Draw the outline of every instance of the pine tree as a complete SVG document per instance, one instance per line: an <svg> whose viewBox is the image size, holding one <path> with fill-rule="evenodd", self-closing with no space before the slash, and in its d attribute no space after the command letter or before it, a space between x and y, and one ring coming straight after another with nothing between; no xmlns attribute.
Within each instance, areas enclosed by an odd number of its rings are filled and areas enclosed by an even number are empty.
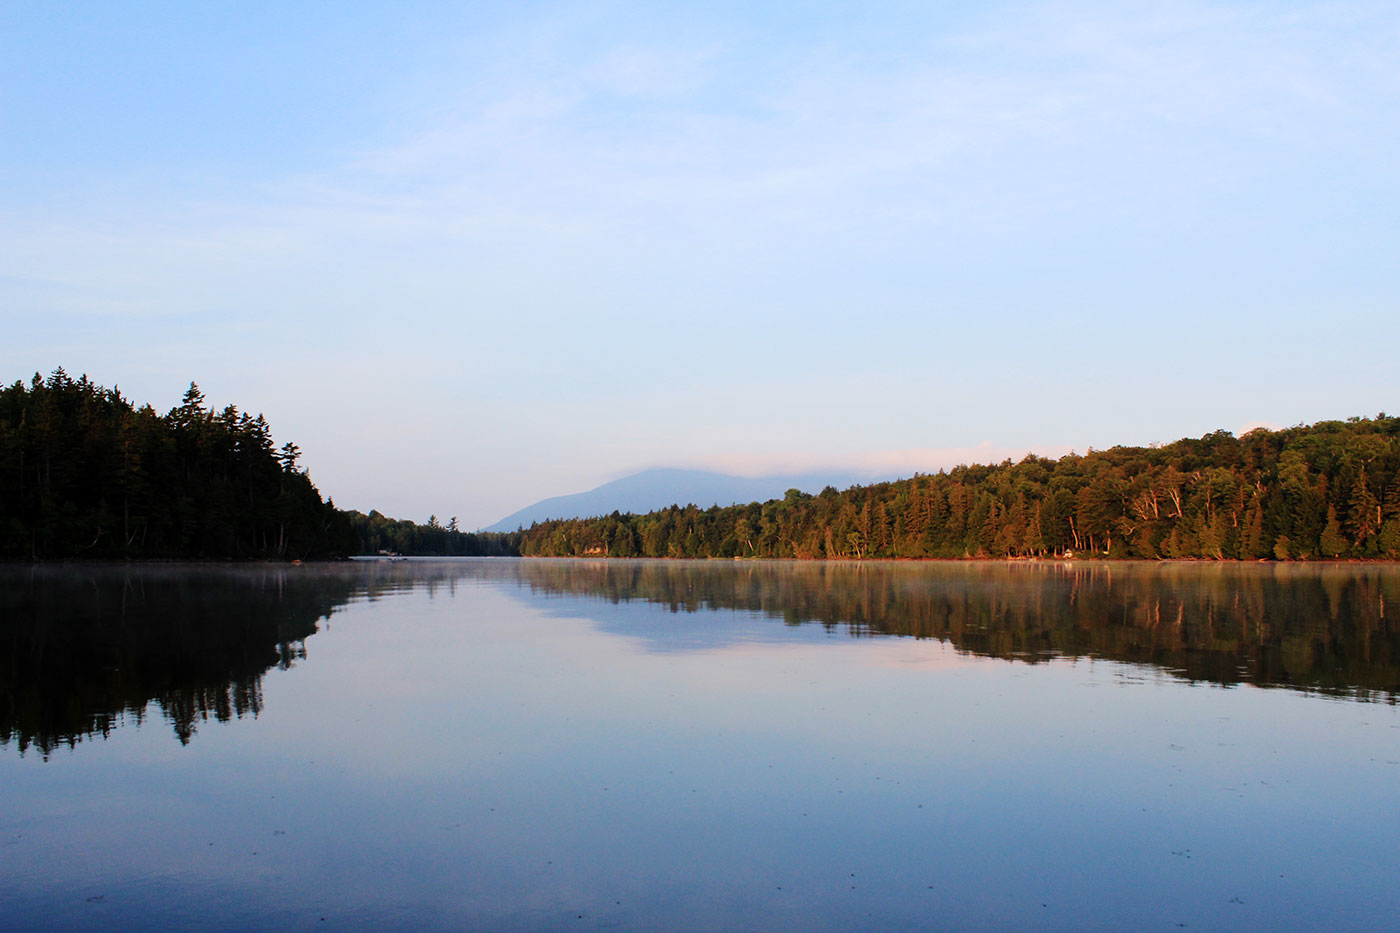
<svg viewBox="0 0 1400 933"><path fill-rule="evenodd" d="M1322 553L1325 557L1336 558L1343 556L1349 551L1348 543L1343 533L1335 506L1328 506L1327 515L1327 521L1320 537L1320 545Z"/></svg>
<svg viewBox="0 0 1400 933"><path fill-rule="evenodd" d="M1380 502L1370 490L1367 481L1366 471L1362 469L1357 471L1356 479L1352 487L1349 501L1348 530L1351 534L1355 545L1360 546L1380 530L1382 519Z"/></svg>

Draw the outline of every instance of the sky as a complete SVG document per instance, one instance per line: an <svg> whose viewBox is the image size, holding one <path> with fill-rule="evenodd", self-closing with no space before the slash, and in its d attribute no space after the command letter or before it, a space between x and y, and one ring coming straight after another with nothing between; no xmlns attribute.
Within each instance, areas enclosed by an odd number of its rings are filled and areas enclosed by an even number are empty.
<svg viewBox="0 0 1400 933"><path fill-rule="evenodd" d="M0 6L0 381L64 368L167 411L195 380L212 404L266 414L277 442L295 441L317 486L340 506L425 521L430 513L478 528L541 498L580 491L649 466L686 466L752 474L837 469L908 475L963 463L1295 424L1395 410L1400 317L1400 6L1387 2L567 3L34 3Z"/></svg>

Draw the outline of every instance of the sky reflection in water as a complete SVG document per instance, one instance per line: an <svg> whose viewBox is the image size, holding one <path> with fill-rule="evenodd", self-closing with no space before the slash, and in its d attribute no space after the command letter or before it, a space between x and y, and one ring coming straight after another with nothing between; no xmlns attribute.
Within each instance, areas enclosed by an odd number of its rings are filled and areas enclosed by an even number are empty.
<svg viewBox="0 0 1400 933"><path fill-rule="evenodd" d="M413 562L320 568L4 569L0 584L5 614L0 913L17 926L301 926L533 928L968 928L1387 927L1398 913L1400 749L1395 640L1384 610L1400 596L1400 568L1005 564L833 565L514 561Z"/></svg>

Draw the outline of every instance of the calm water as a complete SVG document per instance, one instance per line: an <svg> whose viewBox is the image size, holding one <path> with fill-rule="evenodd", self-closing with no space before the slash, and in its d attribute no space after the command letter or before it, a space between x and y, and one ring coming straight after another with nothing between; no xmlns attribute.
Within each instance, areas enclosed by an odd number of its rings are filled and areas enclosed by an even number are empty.
<svg viewBox="0 0 1400 933"><path fill-rule="evenodd" d="M1400 566L716 563L460 560L289 567L0 567L0 928L888 929L893 928L1400 929L1400 625Z"/></svg>

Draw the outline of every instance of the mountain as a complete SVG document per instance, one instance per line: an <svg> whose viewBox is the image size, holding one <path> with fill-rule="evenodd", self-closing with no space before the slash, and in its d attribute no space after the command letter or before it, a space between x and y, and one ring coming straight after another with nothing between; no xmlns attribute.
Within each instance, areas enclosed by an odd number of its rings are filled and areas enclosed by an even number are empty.
<svg viewBox="0 0 1400 933"><path fill-rule="evenodd" d="M548 498L519 510L482 530L494 532L514 531L551 518L577 518L607 515L615 511L640 514L674 505L695 504L699 506L742 504L782 497L790 487L814 494L828 485L843 489L856 484L876 481L870 477L856 474L816 473L747 477L704 471L669 468L652 468L602 485L586 492Z"/></svg>

